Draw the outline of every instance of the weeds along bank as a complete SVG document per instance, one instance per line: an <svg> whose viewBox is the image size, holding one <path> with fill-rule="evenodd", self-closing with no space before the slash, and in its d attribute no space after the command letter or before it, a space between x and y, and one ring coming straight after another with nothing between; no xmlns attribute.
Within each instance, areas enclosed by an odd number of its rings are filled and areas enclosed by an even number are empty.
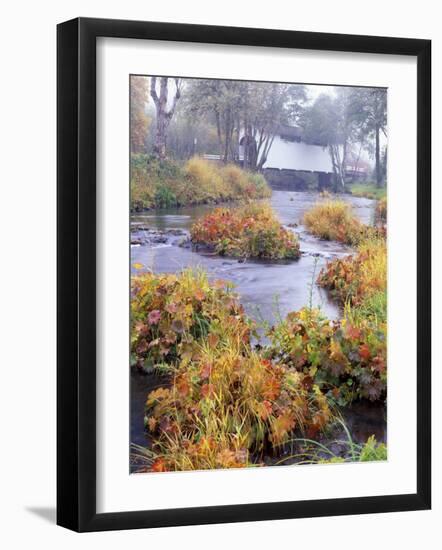
<svg viewBox="0 0 442 550"><path fill-rule="evenodd" d="M377 203L375 213L375 219L376 223L381 224L385 224L387 221L387 197L385 196L381 198L380 198Z"/></svg>
<svg viewBox="0 0 442 550"><path fill-rule="evenodd" d="M351 242L356 243L355 254L328 262L318 276L317 283L330 291L331 295L340 303L344 311L343 320L331 323L321 318L320 313L308 310L289 315L284 323L276 329L276 345L273 354L287 354L292 358L295 368L310 368L318 386L341 405L351 403L354 399L385 400L387 388L387 250L385 226L370 227L364 226L355 219L349 207L343 207L342 203L334 201L315 206L305 217L307 222L311 220L313 211L316 216L314 230L319 225L324 228L329 227L328 235L341 231L340 235L351 235ZM310 353L306 354L302 347L305 342L309 343Z"/></svg>
<svg viewBox="0 0 442 550"><path fill-rule="evenodd" d="M133 280L132 317L133 321L132 364L144 370L156 369L168 377L166 385L151 392L147 397L145 423L154 440L154 457L148 468L155 471L239 467L245 467L260 463L263 454L287 442L293 433L313 437L331 421L332 414L328 401L307 375L287 368L283 363L274 363L255 350L250 341L256 326L245 314L231 283L220 281L209 284L206 274L200 271L187 270L179 275L144 275Z"/></svg>
<svg viewBox="0 0 442 550"><path fill-rule="evenodd" d="M382 224L374 226L368 226L360 222L355 216L350 205L342 200L328 200L318 203L303 215L303 222L308 231L319 238L326 240L333 240L354 246L368 239L385 236L385 228ZM386 218L386 203L385 205L385 220Z"/></svg>
<svg viewBox="0 0 442 550"><path fill-rule="evenodd" d="M358 197L362 197L375 200L379 200L386 197L387 190L385 186L383 187L379 187L374 183L355 183L350 186L350 193L354 196Z"/></svg>
<svg viewBox="0 0 442 550"><path fill-rule="evenodd" d="M268 330L266 343L259 342L256 323L246 315L232 284L221 280L209 282L205 272L188 269L176 275L147 273L132 279L132 320L131 367L146 373L156 372L162 375L164 382L146 397L145 425L152 442L152 449L136 448L133 454L140 470L160 471L260 466L273 457L273 464L284 463L289 459L301 463L386 459L386 448L372 438L364 445L355 445L347 429L348 441L346 454L336 455L321 442L331 439L339 419L339 408L358 400L383 402L386 397L386 245L381 233L373 233L363 228L366 239L359 239L355 255L329 262L318 278L318 284L328 288L343 307L343 319L333 322L323 317L319 310L307 308L289 314L284 320ZM274 229L275 242L268 250L289 249L279 224L268 206L260 204L231 209L218 209L196 223L192 230L192 239L213 246L217 253L251 257L249 240L256 237L253 227ZM342 219L351 221L351 212L346 210ZM257 247L261 254L268 248Z"/></svg>
<svg viewBox="0 0 442 550"><path fill-rule="evenodd" d="M206 161L198 157L193 157L185 163L169 160L159 161L153 157L143 154L131 154L131 207L132 211L147 209L203 204L215 204L228 201L243 199L254 199L267 198L271 196L271 191L262 175L245 171L234 165L222 165Z"/></svg>
<svg viewBox="0 0 442 550"><path fill-rule="evenodd" d="M271 207L267 204L252 203L237 209L219 208L208 214L191 227L191 240L194 245L203 245L223 256L277 259L297 259L300 255L300 250L298 238L293 232L282 227Z"/></svg>

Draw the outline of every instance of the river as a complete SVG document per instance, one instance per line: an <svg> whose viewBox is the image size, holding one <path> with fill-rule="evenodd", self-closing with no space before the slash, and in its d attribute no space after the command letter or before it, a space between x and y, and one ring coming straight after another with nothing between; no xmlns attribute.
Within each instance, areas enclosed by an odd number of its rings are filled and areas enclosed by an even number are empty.
<svg viewBox="0 0 442 550"><path fill-rule="evenodd" d="M309 305L320 307L325 316L331 319L339 318L342 312L335 302L331 300L327 292L316 285L315 280L319 272L328 260L351 253L352 249L340 243L324 241L309 234L302 225L303 214L321 198L317 193L274 190L271 199L271 204L283 225L287 226L299 236L301 253L300 260L275 262L255 260L239 261L234 259L199 253L186 246L181 246L188 236L190 227L194 221L214 208L213 206L197 206L133 213L131 217L131 262L133 271L139 273L144 270L173 273L188 267L201 267L207 272L210 279L222 278L233 282L247 313L252 317L272 324L287 313ZM143 411L147 393L163 382L152 375L131 374L131 442L146 446L146 438L143 428ZM363 441L374 432L379 442L385 440L385 425L383 408L361 405L347 419L357 440ZM372 224L375 201L343 194L342 199L351 204L355 214L363 223ZM143 268L136 271L132 264L142 264Z"/></svg>

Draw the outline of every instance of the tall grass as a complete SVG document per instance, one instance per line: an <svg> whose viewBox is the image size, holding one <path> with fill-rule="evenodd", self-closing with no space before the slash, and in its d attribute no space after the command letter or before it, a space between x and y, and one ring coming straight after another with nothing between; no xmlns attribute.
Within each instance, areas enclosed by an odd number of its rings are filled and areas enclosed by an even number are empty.
<svg viewBox="0 0 442 550"><path fill-rule="evenodd" d="M210 162L198 157L192 158L183 164L170 160L159 161L153 157L138 154L131 157L131 209L136 210L200 204L215 204L220 202L248 198L266 198L271 195L271 191L262 175L245 171L234 165L222 165Z"/></svg>
<svg viewBox="0 0 442 550"><path fill-rule="evenodd" d="M246 467L260 462L261 454L278 446L295 434L312 436L322 430L333 418L327 400L318 387L314 386L310 378L302 373L290 370L265 358L261 352L253 349L250 338L254 328L253 324L245 315L236 297L224 282L209 283L204 273L187 270L179 275L160 275L148 274L135 278L132 290L132 351L136 366L153 368L169 374L164 386L156 389L146 397L145 425L152 435L154 458L149 454L147 467L153 471L217 468Z"/></svg>
<svg viewBox="0 0 442 550"><path fill-rule="evenodd" d="M366 462L383 461L387 460L387 446L383 443L378 443L374 435L370 436L363 445L354 441L347 426L342 418L337 417L336 422L337 426L343 434L344 439L337 439L324 443L309 439L301 438L296 438L289 441L288 445L291 449L291 453L285 456L275 464L279 465L289 462L294 462L297 464L319 464L334 463L357 462Z"/></svg>
<svg viewBox="0 0 442 550"><path fill-rule="evenodd" d="M303 217L303 222L308 230L313 234L318 237L325 240L335 240L350 245L355 246L369 239L385 237L386 229L383 225L374 227L363 224L357 219L353 213L351 205L343 201L337 200L328 200L323 202L319 202L306 212Z"/></svg>
<svg viewBox="0 0 442 550"><path fill-rule="evenodd" d="M315 205L303 215L303 222L307 229L316 236L325 240L334 240L352 245L358 243L365 230L365 226L359 222L353 214L351 207L348 203L338 200L328 200Z"/></svg>
<svg viewBox="0 0 442 550"><path fill-rule="evenodd" d="M386 240L382 238L371 238L363 240L358 246L356 254L329 262L319 275L318 284L330 290L333 296L339 300L342 305L348 302L351 306L361 307L364 302L366 308L372 307L376 309L386 304L387 270L387 249Z"/></svg>

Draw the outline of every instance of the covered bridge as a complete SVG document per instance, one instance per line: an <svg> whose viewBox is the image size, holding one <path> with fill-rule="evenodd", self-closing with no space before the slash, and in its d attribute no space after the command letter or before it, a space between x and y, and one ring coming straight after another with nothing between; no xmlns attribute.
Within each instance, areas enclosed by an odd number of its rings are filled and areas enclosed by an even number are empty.
<svg viewBox="0 0 442 550"><path fill-rule="evenodd" d="M276 187L303 189L316 178L319 188L329 187L333 169L331 159L327 147L321 144L308 143L302 140L300 128L286 125L281 125L277 131L263 167L263 173L270 184Z"/></svg>

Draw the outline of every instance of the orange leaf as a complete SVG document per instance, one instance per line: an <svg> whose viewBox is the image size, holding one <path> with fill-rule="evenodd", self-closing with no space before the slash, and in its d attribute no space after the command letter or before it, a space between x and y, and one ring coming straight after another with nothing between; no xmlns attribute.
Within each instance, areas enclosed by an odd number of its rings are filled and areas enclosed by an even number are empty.
<svg viewBox="0 0 442 550"><path fill-rule="evenodd" d="M216 335L211 333L211 334L208 335L208 343L211 348L215 348L217 345L219 341L219 337Z"/></svg>
<svg viewBox="0 0 442 550"><path fill-rule="evenodd" d="M203 380L209 378L211 373L212 367L213 366L209 363L207 363L203 365L200 371L200 376Z"/></svg>
<svg viewBox="0 0 442 550"><path fill-rule="evenodd" d="M213 384L211 384L205 383L207 384L203 384L201 388L201 394L204 398L209 397L213 394L214 390L214 388Z"/></svg>
<svg viewBox="0 0 442 550"><path fill-rule="evenodd" d="M188 381L184 378L180 378L177 383L176 385L178 393L184 397L188 395L190 392L190 387Z"/></svg>
<svg viewBox="0 0 442 550"><path fill-rule="evenodd" d="M164 459L162 458L157 458L159 459L155 460L151 466L151 471L156 472L162 472L167 471L166 465Z"/></svg>
<svg viewBox="0 0 442 550"><path fill-rule="evenodd" d="M280 390L280 382L275 377L271 377L266 384L266 385L262 394L265 399L270 401L274 400L279 396Z"/></svg>
<svg viewBox="0 0 442 550"><path fill-rule="evenodd" d="M347 337L351 339L358 339L360 338L361 332L358 328L351 325L348 325L346 332Z"/></svg>
<svg viewBox="0 0 442 550"><path fill-rule="evenodd" d="M199 289L197 289L194 294L194 296L196 299L196 300L200 301L204 300L205 296L205 292L203 290Z"/></svg>
<svg viewBox="0 0 442 550"><path fill-rule="evenodd" d="M361 357L365 360L369 360L371 356L371 354L369 346L367 344L363 344L359 346L359 353Z"/></svg>

